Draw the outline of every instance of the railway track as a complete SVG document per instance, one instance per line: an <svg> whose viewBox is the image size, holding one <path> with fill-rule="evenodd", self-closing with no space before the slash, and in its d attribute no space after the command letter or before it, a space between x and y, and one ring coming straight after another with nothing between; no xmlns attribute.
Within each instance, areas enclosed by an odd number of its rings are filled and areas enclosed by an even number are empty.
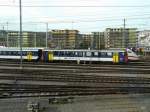
<svg viewBox="0 0 150 112"><path fill-rule="evenodd" d="M2 80L6 79L7 80L16 80L15 83L9 84L5 83L1 83L0 86L0 91L1 95L0 96L1 98L16 97L28 97L35 96L35 94L41 96L58 96L65 95L63 96L74 95L92 95L111 94L118 94L137 93L149 93L150 91L150 79L145 78L141 78L121 77L90 77L86 76L82 77L77 75L78 76L71 76L53 77L54 75L51 77L46 77L46 80L44 76L43 78L36 76L0 76L1 81ZM28 80L34 81L34 80L38 81L49 81L50 84L52 80L53 81L55 81L62 82L60 81L66 82L66 85L56 84L58 85L40 85L40 82L37 85L28 83L28 84L17 83L23 80L24 81L30 81Z"/></svg>
<svg viewBox="0 0 150 112"><path fill-rule="evenodd" d="M23 64L23 72L34 71L34 73L38 71L43 72L64 72L81 73L118 73L139 74L150 74L150 62L149 65L143 65L145 66L139 65L108 65L80 65L64 64L59 64L61 65L55 64L46 64L26 63L27 64ZM0 71L1 73L8 70L9 68L11 71L12 72L17 72L19 68L20 65L19 64L11 63L2 63L0 66L1 70ZM15 67L17 68L12 68Z"/></svg>
<svg viewBox="0 0 150 112"><path fill-rule="evenodd" d="M11 89L8 87L2 90L1 88L0 92L1 92L0 98L23 97L47 96L68 96L85 95L95 95L112 94L122 94L139 93L149 93L150 91L150 87L106 87L98 87L92 88L94 87L74 86L51 86L45 87L47 86L42 87L38 86L26 87L19 86L19 87L15 89Z"/></svg>
<svg viewBox="0 0 150 112"><path fill-rule="evenodd" d="M88 95L111 94L118 94L141 93L149 93L150 91L150 78L142 77L133 77L127 76L129 77L117 76L100 76L99 73L109 73L107 74L114 73L131 73L138 74L142 73L146 74L150 74L149 63L146 63L146 65L140 64L117 65L107 64L101 65L103 64L81 65L74 64L70 64L44 63L35 63L31 62L31 63L27 62L23 63L23 69L19 69L19 65L17 62L3 63L0 62L0 96L1 98L16 97L21 97L44 96L61 96L84 95Z"/></svg>
<svg viewBox="0 0 150 112"><path fill-rule="evenodd" d="M109 65L118 66L122 66L120 65L125 66L133 65L136 66L149 66L150 64L150 60L149 60L142 61L144 60L140 61L130 62L126 64L120 63L121 64L117 63L119 64L115 64L108 62L100 62L96 64L97 63L93 63L91 62L87 63L83 64L85 63L78 64L74 62L43 62L45 61L41 62L34 62L30 61L32 62L24 61L23 62L24 65L29 65L27 64L32 65L46 65L53 66L57 65L56 66L60 65L61 66L65 65L65 66L69 64L69 66L78 66L82 65L83 67L83 65L96 66L102 66L100 65L107 66L111 66ZM20 60L0 60L0 64L20 64Z"/></svg>
<svg viewBox="0 0 150 112"><path fill-rule="evenodd" d="M11 75L13 74L9 75L1 74L0 77L1 80L16 80L17 82L17 80L21 81L19 80L30 81L28 80L35 81L51 81L68 82L78 82L95 83L120 83L137 84L150 84L150 78L136 77L129 77L113 76L99 76L89 75L69 74L55 74L45 75L47 76L43 75L18 75L20 74L16 75Z"/></svg>
<svg viewBox="0 0 150 112"><path fill-rule="evenodd" d="M63 69L61 68L70 68L70 69L74 68L81 69L81 68L83 69L87 69L87 67L93 68L97 69L102 67L106 68L104 67L115 67L126 68L130 67L131 68L149 68L150 64L150 61L149 64L144 64L146 65L134 63L136 65L130 64L127 65L123 64L116 64L118 65L114 64L103 64L105 65L99 64L83 64L77 65L76 63L76 65L68 63L69 64L64 64L48 63L49 64L43 63L45 64L41 63L23 63L23 66L26 67L38 67L53 68L57 68L55 67ZM20 66L19 63L0 63L1 67L2 65L5 66Z"/></svg>

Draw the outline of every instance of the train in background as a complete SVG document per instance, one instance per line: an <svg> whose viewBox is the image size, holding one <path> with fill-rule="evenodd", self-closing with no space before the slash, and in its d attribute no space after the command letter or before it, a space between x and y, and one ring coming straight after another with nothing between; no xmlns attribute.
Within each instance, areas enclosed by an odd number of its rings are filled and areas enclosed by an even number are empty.
<svg viewBox="0 0 150 112"><path fill-rule="evenodd" d="M132 50L128 49L124 49L120 50L118 49L100 50L64 50L55 50L40 48L23 48L22 51L22 56L23 60L32 61L42 61L40 60L47 62L63 61L67 61L86 62L105 62L122 63L126 63L129 61L135 61L139 60L139 58ZM0 59L16 59L16 60L20 59L21 52L19 48L0 48Z"/></svg>

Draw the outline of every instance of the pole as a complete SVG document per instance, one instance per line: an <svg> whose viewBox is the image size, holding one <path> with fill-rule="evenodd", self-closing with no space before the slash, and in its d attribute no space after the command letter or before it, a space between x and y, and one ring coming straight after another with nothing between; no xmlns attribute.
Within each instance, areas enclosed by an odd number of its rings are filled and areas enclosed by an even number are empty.
<svg viewBox="0 0 150 112"><path fill-rule="evenodd" d="M102 49L101 48L101 33L99 33L98 38L99 39L98 46L98 50Z"/></svg>
<svg viewBox="0 0 150 112"><path fill-rule="evenodd" d="M22 70L22 63L23 59L22 54L22 4L21 0L19 0L19 7L20 21L20 67Z"/></svg>
<svg viewBox="0 0 150 112"><path fill-rule="evenodd" d="M127 39L125 30L126 26L126 20L124 18L123 22L124 20L124 24L123 27L124 25L123 30L123 35L124 45L126 49L128 47L127 43Z"/></svg>
<svg viewBox="0 0 150 112"><path fill-rule="evenodd" d="M8 22L6 23L7 25L7 36L6 34L7 38L7 45L6 43L7 47L9 47L9 43L8 34Z"/></svg>
<svg viewBox="0 0 150 112"><path fill-rule="evenodd" d="M72 29L73 31L73 26L74 22L72 20L71 24L72 22Z"/></svg>
<svg viewBox="0 0 150 112"><path fill-rule="evenodd" d="M48 39L48 23L46 23L46 49L48 46L48 41L47 43Z"/></svg>
<svg viewBox="0 0 150 112"><path fill-rule="evenodd" d="M34 35L35 37L35 41L34 46L36 49L37 44L36 46L36 39L37 41L36 36L36 31Z"/></svg>

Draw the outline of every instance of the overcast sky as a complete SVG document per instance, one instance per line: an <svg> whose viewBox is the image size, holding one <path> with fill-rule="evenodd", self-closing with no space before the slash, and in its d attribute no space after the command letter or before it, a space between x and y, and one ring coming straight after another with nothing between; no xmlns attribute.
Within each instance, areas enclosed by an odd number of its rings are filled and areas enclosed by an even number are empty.
<svg viewBox="0 0 150 112"><path fill-rule="evenodd" d="M22 0L22 5L25 6L34 6L32 7L23 7L23 30L39 30L43 31L46 29L46 25L43 23L35 23L38 22L48 22L49 24L49 29L77 29L81 31L82 32L103 31L105 28L110 27L122 27L123 25L123 19L126 18L126 23L127 27L136 27L140 29L148 29L150 26L150 8L150 4L149 0ZM4 28L5 30L6 28L6 24L8 21L8 28L11 29L18 29L19 27L18 23L19 21L19 7L17 7L19 3L19 0L0 0L0 22L1 24L0 29ZM90 6L88 7L57 7L59 6ZM43 7L45 6L58 6L56 7ZM136 7L126 7L127 6L138 6ZM43 6L41 7L33 7L35 6ZM94 6L100 6L98 7L92 7ZM7 6L2 6L4 5L9 5ZM146 5L145 7L143 6Z"/></svg>

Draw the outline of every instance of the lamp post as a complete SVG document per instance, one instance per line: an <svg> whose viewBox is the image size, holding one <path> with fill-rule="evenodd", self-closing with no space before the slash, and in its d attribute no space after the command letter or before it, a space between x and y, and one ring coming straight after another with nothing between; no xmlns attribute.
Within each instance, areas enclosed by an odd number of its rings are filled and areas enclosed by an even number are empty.
<svg viewBox="0 0 150 112"><path fill-rule="evenodd" d="M20 21L20 67L22 70L22 63L23 59L22 54L22 4L21 0L19 0L19 7Z"/></svg>
<svg viewBox="0 0 150 112"><path fill-rule="evenodd" d="M45 40L46 44L45 42L46 45L46 49L48 46L48 23L46 23L46 42Z"/></svg>
<svg viewBox="0 0 150 112"><path fill-rule="evenodd" d="M9 43L8 34L8 22L6 23L7 25L7 36L6 34L7 38L7 45L6 43L7 47L9 47Z"/></svg>

